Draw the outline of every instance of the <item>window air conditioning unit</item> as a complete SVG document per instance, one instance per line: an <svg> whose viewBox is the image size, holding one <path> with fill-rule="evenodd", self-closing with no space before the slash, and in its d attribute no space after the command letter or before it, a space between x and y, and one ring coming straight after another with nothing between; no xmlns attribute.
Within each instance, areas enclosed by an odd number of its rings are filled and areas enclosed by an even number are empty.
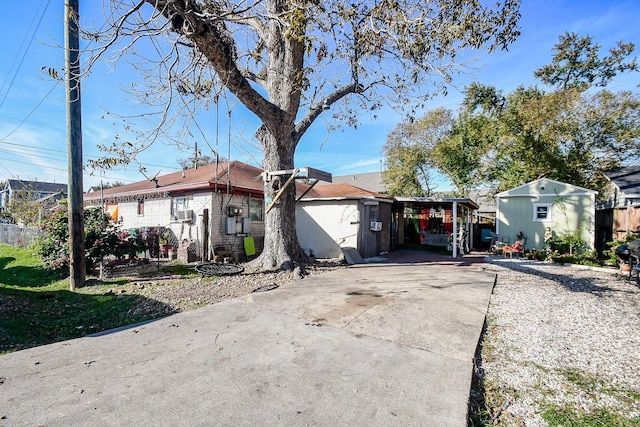
<svg viewBox="0 0 640 427"><path fill-rule="evenodd" d="M177 212L177 218L178 220L187 221L191 221L193 216L193 210L182 210Z"/></svg>
<svg viewBox="0 0 640 427"><path fill-rule="evenodd" d="M382 222L380 221L371 221L370 226L370 230L373 231L378 232L382 230Z"/></svg>

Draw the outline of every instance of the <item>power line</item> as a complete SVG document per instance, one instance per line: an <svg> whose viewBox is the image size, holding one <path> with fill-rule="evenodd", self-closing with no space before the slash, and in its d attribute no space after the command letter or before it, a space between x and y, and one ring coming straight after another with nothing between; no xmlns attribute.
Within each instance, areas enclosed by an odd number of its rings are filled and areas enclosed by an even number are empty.
<svg viewBox="0 0 640 427"><path fill-rule="evenodd" d="M117 181L123 181L132 183L138 181L118 177L114 177L105 175L94 175L90 173L84 172L83 171L83 175L87 177L99 177ZM0 160L33 166L33 163L25 162L12 159L4 158L0 158ZM68 169L64 169L53 167L47 166L47 169L64 172L66 173ZM1 165L12 177L16 178L18 176L12 172L3 165Z"/></svg>
<svg viewBox="0 0 640 427"><path fill-rule="evenodd" d="M37 24L31 35L31 37L27 46L23 53L18 65L15 70L8 87L0 103L0 108L2 107L14 83L18 73L31 46L36 33L44 17L46 11L51 0L47 0L47 3L43 9ZM26 37L22 43L17 53L19 53L25 43ZM9 70L9 72L15 63L15 57ZM35 15L32 21L29 30L30 30L32 26L35 19ZM6 78L2 86L4 88L6 82Z"/></svg>
<svg viewBox="0 0 640 427"><path fill-rule="evenodd" d="M58 82L56 82L43 98L40 101L28 114L14 129L5 136L2 140L6 139L19 129L30 117L42 104L44 102L57 86Z"/></svg>
<svg viewBox="0 0 640 427"><path fill-rule="evenodd" d="M46 151L56 153L67 154L67 150L62 150L43 147L38 147L30 145L9 142L4 140L0 140L0 150L2 144L4 144L23 148L41 151ZM137 164L145 166L159 167L160 168L178 171L181 168L164 165L142 162L137 162ZM88 155L84 154L82 158L89 159L98 159L101 157L97 155ZM14 152L25 155L30 156L38 157L37 155L25 152L14 151L4 150L10 152Z"/></svg>

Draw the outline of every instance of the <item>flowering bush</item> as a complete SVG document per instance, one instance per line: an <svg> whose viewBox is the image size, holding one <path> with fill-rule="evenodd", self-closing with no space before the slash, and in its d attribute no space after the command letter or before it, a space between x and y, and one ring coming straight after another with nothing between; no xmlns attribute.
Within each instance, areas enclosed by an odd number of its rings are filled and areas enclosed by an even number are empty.
<svg viewBox="0 0 640 427"><path fill-rule="evenodd" d="M88 209L84 211L85 227L85 253L87 264L87 269L91 269L101 258L108 256L113 256L120 260L126 259L124 257L133 258L139 252L145 251L148 247L146 243L136 235L120 228L109 220L108 216L103 214L100 209ZM70 259L69 255L68 218L66 206L63 205L49 214L40 229L45 233L38 243L38 253L51 270L58 270L68 267Z"/></svg>
<svg viewBox="0 0 640 427"><path fill-rule="evenodd" d="M539 261L547 261L551 260L553 256L557 255L557 251L553 251L550 249L533 249L526 252L524 257L527 259Z"/></svg>

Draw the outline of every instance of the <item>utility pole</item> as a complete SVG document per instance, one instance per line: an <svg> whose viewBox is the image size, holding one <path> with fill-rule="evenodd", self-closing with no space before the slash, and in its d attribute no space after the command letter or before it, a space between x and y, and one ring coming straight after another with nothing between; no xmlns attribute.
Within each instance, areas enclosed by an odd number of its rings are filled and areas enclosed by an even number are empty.
<svg viewBox="0 0 640 427"><path fill-rule="evenodd" d="M79 0L65 0L64 20L65 26L65 49L66 81L68 160L68 211L70 250L70 287L71 291L84 286L86 273L84 230L82 157L81 97L80 92L79 20Z"/></svg>

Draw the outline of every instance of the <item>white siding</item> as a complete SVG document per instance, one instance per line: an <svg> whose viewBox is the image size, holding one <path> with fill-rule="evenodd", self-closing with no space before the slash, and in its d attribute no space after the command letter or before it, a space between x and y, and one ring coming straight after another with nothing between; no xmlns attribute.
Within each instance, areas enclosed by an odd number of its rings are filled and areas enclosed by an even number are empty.
<svg viewBox="0 0 640 427"><path fill-rule="evenodd" d="M311 249L317 258L338 258L342 252L340 247L350 247L357 248L358 235L360 216L358 208L358 202L353 200L343 201L312 201L299 203L296 208L296 225L299 242L304 249Z"/></svg>
<svg viewBox="0 0 640 427"><path fill-rule="evenodd" d="M567 184L543 178L502 193L498 195L496 217L498 235L510 237L511 244L515 241L515 236L521 231L527 236L526 249L541 249L544 245L544 236L546 227L550 227L556 235L561 236L575 231L582 226L582 238L589 247L593 248L594 244L595 224L595 196L596 192ZM545 220L534 219L534 210L536 205L546 205L550 206L549 217Z"/></svg>

